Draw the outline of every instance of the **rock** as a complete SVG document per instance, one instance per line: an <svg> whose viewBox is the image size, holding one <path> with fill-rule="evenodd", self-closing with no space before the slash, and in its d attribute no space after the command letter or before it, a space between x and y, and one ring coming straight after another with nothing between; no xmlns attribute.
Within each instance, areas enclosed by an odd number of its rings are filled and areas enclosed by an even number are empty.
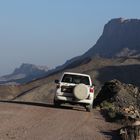
<svg viewBox="0 0 140 140"><path fill-rule="evenodd" d="M108 112L110 111L110 108L112 108L114 112L121 114L125 117L124 118L128 119L128 121L132 119L132 120L134 119L136 120L140 118L140 103L139 105L140 95L139 88L131 84L126 84L122 83L119 81L115 79L108 82L106 82L97 96L94 102L94 106L101 105L103 109L105 105L107 109L108 106ZM135 98L135 94L137 91L137 98ZM112 105L112 106L110 105L111 103Z"/></svg>

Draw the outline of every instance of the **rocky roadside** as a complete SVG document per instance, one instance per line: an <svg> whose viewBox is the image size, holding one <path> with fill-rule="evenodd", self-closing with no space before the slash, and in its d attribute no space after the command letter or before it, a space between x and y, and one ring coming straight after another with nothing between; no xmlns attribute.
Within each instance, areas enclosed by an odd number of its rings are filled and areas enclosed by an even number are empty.
<svg viewBox="0 0 140 140"><path fill-rule="evenodd" d="M109 121L120 123L124 125L124 126L121 130L120 128L120 133L122 137L123 140L139 140L140 138L140 103L139 105L140 99L140 88L130 84L121 83L121 82L115 79L108 82L106 82L97 96L95 100L94 105L95 107L99 106L104 113L105 118Z"/></svg>

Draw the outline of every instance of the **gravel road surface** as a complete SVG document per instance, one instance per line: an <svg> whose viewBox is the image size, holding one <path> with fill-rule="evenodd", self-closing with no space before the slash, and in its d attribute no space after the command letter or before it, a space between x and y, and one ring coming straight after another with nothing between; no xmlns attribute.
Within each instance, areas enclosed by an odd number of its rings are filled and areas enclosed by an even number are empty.
<svg viewBox="0 0 140 140"><path fill-rule="evenodd" d="M109 140L111 139L116 140L114 139L119 140L114 130L116 130L119 126L115 124L107 122L105 120L102 116L98 110L94 110L90 113L85 111L86 110L80 107L75 107L73 108L69 106L65 106L61 108L56 108L52 105L38 104L32 104L5 103L0 103L0 140Z"/></svg>

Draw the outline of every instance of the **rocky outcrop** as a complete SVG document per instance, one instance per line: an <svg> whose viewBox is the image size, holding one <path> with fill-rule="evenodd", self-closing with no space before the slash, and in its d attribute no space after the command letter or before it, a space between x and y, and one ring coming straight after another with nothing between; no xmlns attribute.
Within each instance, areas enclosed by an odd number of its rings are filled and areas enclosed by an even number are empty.
<svg viewBox="0 0 140 140"><path fill-rule="evenodd" d="M118 114L124 117L137 118L139 119L140 117L139 112L140 114L140 103L139 105L140 99L140 89L137 87L131 84L126 84L119 82L121 81L116 80L112 80L110 81L105 83L101 90L97 96L94 103L95 106L99 105L103 108L107 110L110 116L115 118L117 114Z"/></svg>

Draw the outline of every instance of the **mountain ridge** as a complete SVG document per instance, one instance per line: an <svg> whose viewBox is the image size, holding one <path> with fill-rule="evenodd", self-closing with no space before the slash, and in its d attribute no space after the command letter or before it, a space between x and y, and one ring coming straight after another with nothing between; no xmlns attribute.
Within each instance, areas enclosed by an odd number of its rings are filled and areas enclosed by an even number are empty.
<svg viewBox="0 0 140 140"><path fill-rule="evenodd" d="M23 63L22 63L19 68L17 68L10 74L0 77L0 84L21 84L25 82L25 83L40 77L44 76L49 69L47 66L38 66L33 64Z"/></svg>
<svg viewBox="0 0 140 140"><path fill-rule="evenodd" d="M112 19L106 24L105 24L102 35L100 37L97 41L95 45L86 52L83 56L90 56L90 57L98 55L102 57L128 57L135 56L138 54L139 57L140 55L140 20L138 19L130 19L118 18L114 18L116 19ZM124 48L127 52L125 53L121 52L123 51ZM122 55L119 54L122 53Z"/></svg>

